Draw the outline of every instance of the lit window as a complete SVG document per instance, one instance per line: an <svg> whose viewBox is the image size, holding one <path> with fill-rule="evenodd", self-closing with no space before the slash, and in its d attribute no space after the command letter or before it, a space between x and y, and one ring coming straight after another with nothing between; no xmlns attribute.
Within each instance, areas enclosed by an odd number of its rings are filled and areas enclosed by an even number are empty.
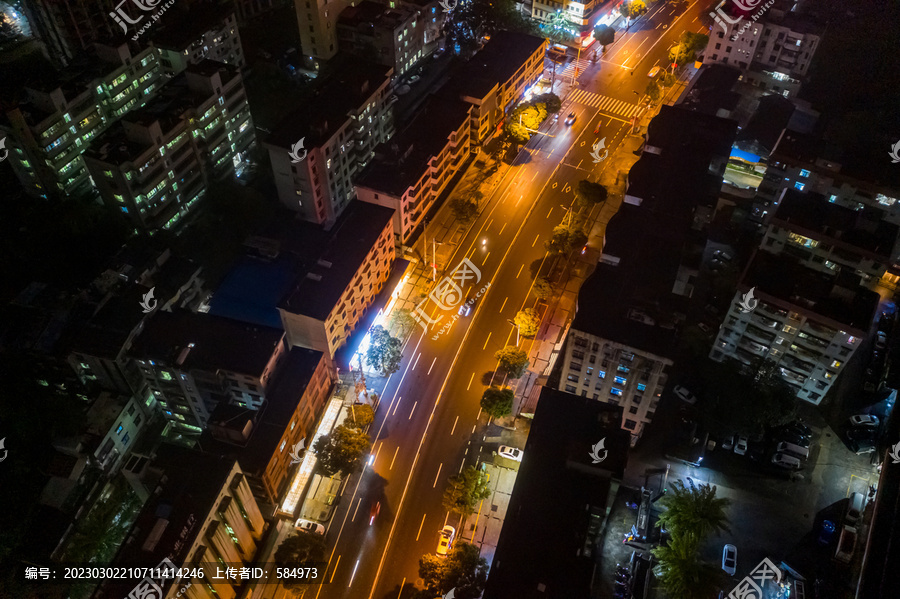
<svg viewBox="0 0 900 599"><path fill-rule="evenodd" d="M797 182L796 181L794 185L795 189L802 191L805 189L805 184L803 183Z"/></svg>
<svg viewBox="0 0 900 599"><path fill-rule="evenodd" d="M610 389L610 393L614 395L621 396L623 392L621 391L623 390L613 387Z"/></svg>
<svg viewBox="0 0 900 599"><path fill-rule="evenodd" d="M622 385L627 384L627 379L623 377L617 375L614 379L615 383L618 384Z"/></svg>
<svg viewBox="0 0 900 599"><path fill-rule="evenodd" d="M804 178L808 178L810 174L810 171L805 169L801 169L800 174L801 177Z"/></svg>
<svg viewBox="0 0 900 599"><path fill-rule="evenodd" d="M283 440L280 445L279 451L282 453L286 445L286 440Z"/></svg>
<svg viewBox="0 0 900 599"><path fill-rule="evenodd" d="M835 368L839 368L842 366L842 362L835 360L831 363L831 367Z"/></svg>

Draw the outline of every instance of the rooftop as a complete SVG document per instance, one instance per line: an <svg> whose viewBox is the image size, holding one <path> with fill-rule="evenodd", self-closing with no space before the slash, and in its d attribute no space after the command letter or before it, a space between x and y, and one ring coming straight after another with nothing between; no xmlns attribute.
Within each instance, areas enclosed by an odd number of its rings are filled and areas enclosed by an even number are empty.
<svg viewBox="0 0 900 599"><path fill-rule="evenodd" d="M497 83L504 83L511 79L533 53L546 43L545 39L527 34L500 30L493 33L490 41L461 68L460 68L442 91L451 94L476 98L484 98Z"/></svg>
<svg viewBox="0 0 900 599"><path fill-rule="evenodd" d="M350 118L348 114L360 111L381 86L388 83L393 71L392 67L371 63L352 55L340 54L331 61L333 74L320 84L316 94L309 102L283 119L266 139L265 143L288 150L302 137L306 149L320 146L333 136Z"/></svg>
<svg viewBox="0 0 900 599"><path fill-rule="evenodd" d="M757 108L747 125L737 134L735 145L740 149L751 152L759 156L769 156L776 147L779 140L785 131L795 108L789 100L778 95L763 96L760 100Z"/></svg>
<svg viewBox="0 0 900 599"><path fill-rule="evenodd" d="M281 301L279 307L292 313L304 315L324 321L335 307L382 232L392 223L394 209L353 200L329 232L314 224L297 221L281 221L266 235L284 241L286 252L294 256L298 265L296 284Z"/></svg>
<svg viewBox="0 0 900 599"><path fill-rule="evenodd" d="M690 90L677 105L709 115L717 115L720 110L730 113L736 109L741 95L733 90L741 75L741 70L723 64L713 63L702 67L693 81Z"/></svg>
<svg viewBox="0 0 900 599"><path fill-rule="evenodd" d="M600 530L613 481L622 480L631 435L620 427L622 408L544 387L542 390L508 507L483 599L569 599L589 596L594 562L590 554L599 551L600 538L589 538L589 529ZM608 456L598 465L590 457L592 447L604 438Z"/></svg>
<svg viewBox="0 0 900 599"><path fill-rule="evenodd" d="M364 0L355 6L349 6L342 11L337 25L351 27L359 30L379 28L388 28L393 30L417 16L414 9L400 5L394 8L390 8L386 5L368 0Z"/></svg>
<svg viewBox="0 0 900 599"><path fill-rule="evenodd" d="M257 376L263 372L281 341L283 334L282 330L249 324L208 314L180 310L173 312L158 311L147 323L143 332L135 339L131 352L134 358L159 361L166 365L183 369L224 370Z"/></svg>
<svg viewBox="0 0 900 599"><path fill-rule="evenodd" d="M451 134L459 129L468 117L471 106L457 99L445 99L441 96L431 95L423 110L400 132L376 149L376 158L363 172L357 184L361 186L381 190L396 196L402 195L410 186L414 186L423 175L431 159L442 151L446 145Z"/></svg>
<svg viewBox="0 0 900 599"><path fill-rule="evenodd" d="M209 31L221 27L228 18L234 14L234 8L230 5L226 6L205 4L193 4L180 10L176 8L177 15L168 16L161 22L161 26L152 28L150 36L154 46L170 50L183 51ZM173 7L182 6L177 3Z"/></svg>

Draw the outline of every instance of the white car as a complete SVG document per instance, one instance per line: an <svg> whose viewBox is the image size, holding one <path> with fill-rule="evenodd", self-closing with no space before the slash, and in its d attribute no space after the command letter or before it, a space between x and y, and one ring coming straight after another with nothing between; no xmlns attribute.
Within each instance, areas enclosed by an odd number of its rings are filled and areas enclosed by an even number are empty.
<svg viewBox="0 0 900 599"><path fill-rule="evenodd" d="M660 71L660 67L659 66L655 66L649 71L648 75L650 78L654 78L658 75Z"/></svg>
<svg viewBox="0 0 900 599"><path fill-rule="evenodd" d="M523 454L522 450L508 446L503 445L499 447L498 451L498 455L508 459L520 462L522 461Z"/></svg>
<svg viewBox="0 0 900 599"><path fill-rule="evenodd" d="M734 445L735 437L731 434L727 434L722 440L720 445L723 450L729 451L733 449Z"/></svg>
<svg viewBox="0 0 900 599"><path fill-rule="evenodd" d="M885 333L879 330L876 334L875 347L878 349L883 349L886 347L887 339Z"/></svg>
<svg viewBox="0 0 900 599"><path fill-rule="evenodd" d="M748 447L748 439L743 436L739 436L733 448L734 453L741 455L745 455L747 451Z"/></svg>
<svg viewBox="0 0 900 599"><path fill-rule="evenodd" d="M680 385L675 387L673 391L679 398L688 403L692 405L696 403L697 397L693 394L686 388Z"/></svg>
<svg viewBox="0 0 900 599"><path fill-rule="evenodd" d="M440 537L438 546L436 551L437 555L446 556L450 549L455 536L456 529L452 526L446 524L440 532Z"/></svg>
<svg viewBox="0 0 900 599"><path fill-rule="evenodd" d="M295 529L324 536L325 534L325 528L322 524L304 519L298 519L295 524Z"/></svg>
<svg viewBox="0 0 900 599"><path fill-rule="evenodd" d="M735 546L730 544L726 544L723 549L722 568L729 576L734 576L736 571L737 550Z"/></svg>
<svg viewBox="0 0 900 599"><path fill-rule="evenodd" d="M878 417L865 414L851 416L849 420L851 425L855 427L877 427L880 421Z"/></svg>

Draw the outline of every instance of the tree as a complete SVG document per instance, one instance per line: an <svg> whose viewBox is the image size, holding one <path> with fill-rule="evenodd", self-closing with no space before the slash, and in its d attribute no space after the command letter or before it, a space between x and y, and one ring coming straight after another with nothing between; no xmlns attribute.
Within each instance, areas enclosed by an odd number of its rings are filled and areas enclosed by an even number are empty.
<svg viewBox="0 0 900 599"><path fill-rule="evenodd" d="M361 430L363 429L374 421L374 411L372 407L366 404L357 404L352 406L347 421L354 427Z"/></svg>
<svg viewBox="0 0 900 599"><path fill-rule="evenodd" d="M318 460L319 467L324 475L331 476L338 472L346 473L352 471L357 465L361 457L368 450L370 438L360 430L351 426L342 425L337 426L329 435L324 435L317 440L314 447Z"/></svg>
<svg viewBox="0 0 900 599"><path fill-rule="evenodd" d="M540 320L536 312L533 308L526 308L526 309L519 311L514 318L514 322L522 336L529 337L536 335L540 324Z"/></svg>
<svg viewBox="0 0 900 599"><path fill-rule="evenodd" d="M646 88L645 93L649 99L653 103L658 102L661 96L661 90L659 84L655 80L651 80L648 84Z"/></svg>
<svg viewBox="0 0 900 599"><path fill-rule="evenodd" d="M455 588L454 599L476 599L482 595L487 578L487 561L480 556L478 548L470 543L458 542L451 550L446 558L442 558L436 555L429 554L422 557L419 562L419 576L423 578L426 590L433 594L445 595Z"/></svg>
<svg viewBox="0 0 900 599"><path fill-rule="evenodd" d="M629 19L634 19L646 13L648 9L645 3L641 0L631 0L622 3L619 8L621 15Z"/></svg>
<svg viewBox="0 0 900 599"><path fill-rule="evenodd" d="M655 548L650 551L659 562L653 569L654 574L662 583L669 599L703 599L714 596L721 574L719 569L714 565L700 561L698 554L699 538L694 534L673 532L667 545Z"/></svg>
<svg viewBox="0 0 900 599"><path fill-rule="evenodd" d="M275 552L274 559L276 566L280 568L296 568L312 562L325 562L326 548L324 537L304 531L297 531L294 535L287 537L281 544ZM281 580L282 584L296 596L301 596L308 583L299 578L286 578Z"/></svg>
<svg viewBox="0 0 900 599"><path fill-rule="evenodd" d="M560 111L562 104L561 100L555 93L546 93L533 97L531 104L542 104L545 106L547 113L552 114L558 113Z"/></svg>
<svg viewBox="0 0 900 599"><path fill-rule="evenodd" d="M659 502L666 510L661 513L656 525L681 534L691 534L702 538L713 532L729 531L728 520L724 510L732 503L728 498L716 498L716 487L708 484L700 484L696 490L686 488L684 484L676 480L672 485L672 492L663 496Z"/></svg>
<svg viewBox="0 0 900 599"><path fill-rule="evenodd" d="M486 475L472 466L467 466L462 472L449 478L443 497L443 506L450 511L465 517L469 516L475 511L478 501L485 499L491 495Z"/></svg>
<svg viewBox="0 0 900 599"><path fill-rule="evenodd" d="M494 356L500 363L500 367L508 374L509 378L516 379L521 377L525 372L529 364L528 354L523 350L521 350L514 346L507 346L502 349L495 352Z"/></svg>
<svg viewBox="0 0 900 599"><path fill-rule="evenodd" d="M612 44L615 40L615 30L607 25L599 25L593 29L593 36L602 47L605 52L607 45Z"/></svg>
<svg viewBox="0 0 900 599"><path fill-rule="evenodd" d="M478 207L477 203L471 200L459 198L456 198L451 201L451 209L455 217L460 221L464 223L472 222L477 215L478 211Z"/></svg>
<svg viewBox="0 0 900 599"><path fill-rule="evenodd" d="M548 299L552 294L552 286L549 280L545 277L536 277L532 290L536 297L540 299Z"/></svg>
<svg viewBox="0 0 900 599"><path fill-rule="evenodd" d="M682 33L678 44L672 47L669 53L669 58L670 62L680 65L684 65L695 60L697 52L706 48L710 38L704 34L695 33L686 31Z"/></svg>
<svg viewBox="0 0 900 599"><path fill-rule="evenodd" d="M545 248L549 251L564 254L570 253L573 249L582 247L587 242L587 236L579 229L572 229L563 224L555 227L552 234L551 238L545 242Z"/></svg>
<svg viewBox="0 0 900 599"><path fill-rule="evenodd" d="M389 327L392 330L399 329L398 335L403 336L416 325L416 321L412 314L411 310L403 308L392 312Z"/></svg>
<svg viewBox="0 0 900 599"><path fill-rule="evenodd" d="M481 406L484 412L488 414L491 418L501 418L510 415L512 411L514 396L513 390L507 388L503 389L495 387L489 387L483 394L481 401Z"/></svg>
<svg viewBox="0 0 900 599"><path fill-rule="evenodd" d="M584 179L578 182L575 192L576 196L580 202L590 207L599 203L606 201L608 194L607 189L601 184Z"/></svg>
<svg viewBox="0 0 900 599"><path fill-rule="evenodd" d="M549 20L544 26L544 31L547 37L553 41L559 43L563 43L574 39L577 33L574 25L569 21L566 11L558 10L550 14Z"/></svg>
<svg viewBox="0 0 900 599"><path fill-rule="evenodd" d="M398 370L402 356L401 351L402 343L399 339L392 337L382 325L377 325L371 329L370 336L370 343L366 353L367 364L376 368L384 375L392 374Z"/></svg>

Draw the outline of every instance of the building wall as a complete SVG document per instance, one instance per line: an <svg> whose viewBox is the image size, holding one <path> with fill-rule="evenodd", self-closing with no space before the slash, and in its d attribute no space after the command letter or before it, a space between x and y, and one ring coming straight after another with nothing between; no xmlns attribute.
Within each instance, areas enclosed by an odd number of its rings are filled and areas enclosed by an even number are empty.
<svg viewBox="0 0 900 599"><path fill-rule="evenodd" d="M103 437L93 455L100 467L109 475L115 474L123 463L124 459L134 447L139 436L145 429L150 419L150 411L140 397L131 397L122 407L121 413Z"/></svg>
<svg viewBox="0 0 900 599"><path fill-rule="evenodd" d="M374 28L362 30L344 23L338 23L337 27L339 42L341 49L364 57L375 62L393 67L396 75L403 75L425 56L426 32L426 20L414 9L396 5L391 12L397 19L384 18L374 23Z"/></svg>
<svg viewBox="0 0 900 599"><path fill-rule="evenodd" d="M531 5L531 17L539 21L550 22L550 17L558 11L563 11L572 27L583 38L585 34L589 35L601 13L608 7L604 7L606 0L589 0L585 3L566 1L560 2L552 0L534 0Z"/></svg>
<svg viewBox="0 0 900 599"><path fill-rule="evenodd" d="M191 64L197 64L206 58L241 68L246 65L235 13L229 13L222 22L204 32L187 47L177 48L170 48L157 46L161 59L161 63L166 74L172 77L182 72Z"/></svg>
<svg viewBox="0 0 900 599"><path fill-rule="evenodd" d="M349 4L349 0L338 0L330 2L326 0L293 0L298 23L302 49L307 68L317 71L320 65L318 61L331 59L339 50L336 33L337 29L337 21L340 14Z"/></svg>
<svg viewBox="0 0 900 599"><path fill-rule="evenodd" d="M744 313L740 307L744 290L739 289L736 293L729 311L712 348L710 357L718 362L730 356L746 364L759 357L776 362L781 368L782 377L794 390L798 398L818 405L860 344L865 332L858 331L804 309L773 298L767 298L758 292L759 304L753 312Z"/></svg>
<svg viewBox="0 0 900 599"><path fill-rule="evenodd" d="M560 390L623 407L622 428L632 434L632 445L640 438L646 425L651 422L656 410L661 393L667 382L667 370L673 363L670 359L637 350L626 345L573 329L569 333L561 369Z"/></svg>

